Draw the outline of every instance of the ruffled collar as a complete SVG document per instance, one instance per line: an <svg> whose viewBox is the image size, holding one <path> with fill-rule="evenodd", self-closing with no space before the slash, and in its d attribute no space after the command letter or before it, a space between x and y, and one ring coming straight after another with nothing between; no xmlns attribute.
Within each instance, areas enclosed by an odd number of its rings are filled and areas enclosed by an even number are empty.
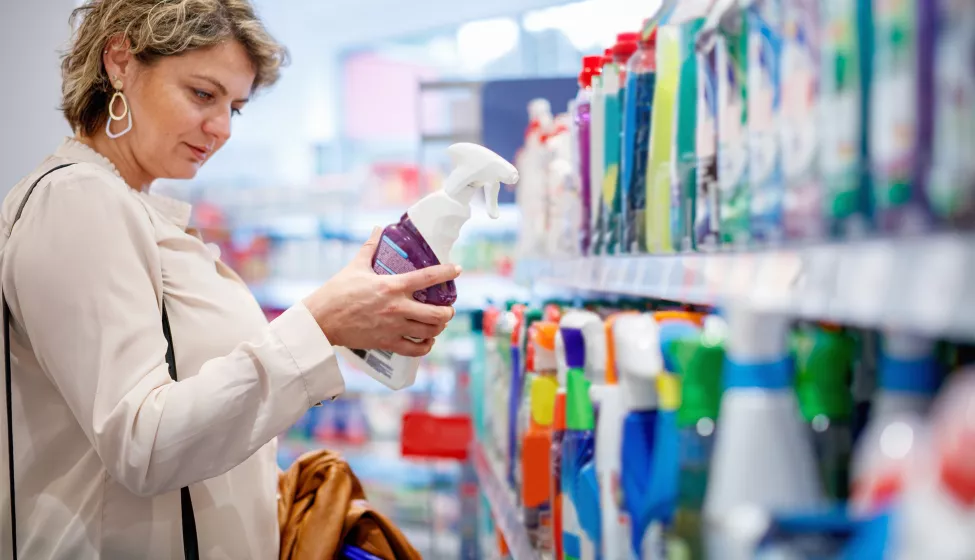
<svg viewBox="0 0 975 560"><path fill-rule="evenodd" d="M70 161L93 164L108 170L118 178L123 187L134 195L141 197L153 208L180 228L185 230L189 224L193 206L183 201L160 195L137 191L127 185L115 165L106 157L89 146L71 137L66 137L64 141L54 155Z"/></svg>

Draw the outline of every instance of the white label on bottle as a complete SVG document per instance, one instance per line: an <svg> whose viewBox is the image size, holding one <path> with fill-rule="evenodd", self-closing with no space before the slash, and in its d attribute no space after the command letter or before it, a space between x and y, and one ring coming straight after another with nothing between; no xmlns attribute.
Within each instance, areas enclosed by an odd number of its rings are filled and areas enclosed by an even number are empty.
<svg viewBox="0 0 975 560"><path fill-rule="evenodd" d="M912 156L916 130L915 75L908 71L902 71L885 76L874 83L871 97L870 142L871 159L880 166L898 165Z"/></svg>

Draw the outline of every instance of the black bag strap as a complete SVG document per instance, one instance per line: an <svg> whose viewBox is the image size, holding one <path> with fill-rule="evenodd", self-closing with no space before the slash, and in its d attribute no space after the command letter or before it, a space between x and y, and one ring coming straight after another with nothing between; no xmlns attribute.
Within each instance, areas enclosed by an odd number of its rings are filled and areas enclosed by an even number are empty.
<svg viewBox="0 0 975 560"><path fill-rule="evenodd" d="M4 367L5 373L9 480L13 559L18 559L15 489L12 400L11 354L10 347L10 311L4 294L3 296L3 338L5 353ZM190 493L186 486L180 490L184 556L185 560L199 560L199 550L195 519ZM162 329L167 342L166 360L172 380L177 380L174 348L167 311L163 302L162 309ZM22 200L11 226L11 230L21 216L28 199L42 179L52 172L74 164L66 163L57 166L42 174L30 187Z"/></svg>

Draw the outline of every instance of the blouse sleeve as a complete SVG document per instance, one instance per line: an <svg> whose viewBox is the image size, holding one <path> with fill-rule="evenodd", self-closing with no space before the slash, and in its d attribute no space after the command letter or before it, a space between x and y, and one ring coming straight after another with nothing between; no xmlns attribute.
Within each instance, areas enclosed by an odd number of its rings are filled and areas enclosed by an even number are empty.
<svg viewBox="0 0 975 560"><path fill-rule="evenodd" d="M63 396L111 476L137 495L149 497L222 474L239 464L299 419L310 406L341 393L345 387L333 350L308 309L299 303L269 324L258 341L239 344L230 354L207 361L196 374L172 382L165 359L167 345L161 326L159 279L159 254L150 220L140 202L93 171L78 170L65 179L34 192L6 250L3 283L17 328L24 328L42 369Z"/></svg>

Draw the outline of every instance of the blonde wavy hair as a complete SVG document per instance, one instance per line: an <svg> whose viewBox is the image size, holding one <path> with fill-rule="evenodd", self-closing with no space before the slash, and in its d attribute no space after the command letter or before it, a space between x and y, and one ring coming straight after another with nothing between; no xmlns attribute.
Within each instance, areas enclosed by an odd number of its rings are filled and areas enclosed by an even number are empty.
<svg viewBox="0 0 975 560"><path fill-rule="evenodd" d="M215 45L227 39L236 40L244 47L253 64L256 75L253 90L271 86L279 78L280 68L288 62L288 51L268 33L248 0L89 0L71 13L71 25L75 29L70 48L62 58L62 110L72 129L90 135L105 123L112 87L104 66L102 55L110 40L121 35L128 39L130 51L140 63L150 65L161 58Z"/></svg>

